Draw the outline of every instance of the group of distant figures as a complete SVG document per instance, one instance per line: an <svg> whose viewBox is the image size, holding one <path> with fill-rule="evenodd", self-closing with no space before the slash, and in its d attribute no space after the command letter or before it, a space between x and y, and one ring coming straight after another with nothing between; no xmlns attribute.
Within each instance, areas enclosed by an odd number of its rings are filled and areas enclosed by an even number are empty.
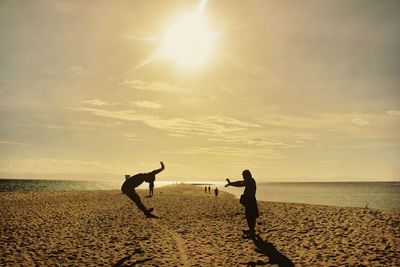
<svg viewBox="0 0 400 267"><path fill-rule="evenodd" d="M256 197L256 183L249 170L245 170L242 172L243 180L232 182L228 179L226 179L227 183L225 187L231 186L238 187L245 187L244 192L240 198L240 202L244 207L245 211L245 215L249 229L248 231L243 231L246 238L255 238L255 230L256 220L259 216L259 212ZM147 173L141 173L130 176L131 175L125 175L125 181L122 186L121 191L129 197L144 214L147 218L159 218L151 212L155 210L152 208L146 208L142 202L139 196L135 191L135 188L145 182L149 183L149 197L152 197L154 193L154 183L156 174L162 172L165 168L164 162L160 162L161 166L160 168ZM211 187L204 186L205 193L211 193ZM218 196L219 190L215 187L214 192L215 196Z"/></svg>
<svg viewBox="0 0 400 267"><path fill-rule="evenodd" d="M209 187L205 186L204 190L206 194L208 192L210 195L211 193L211 188L212 187L208 186ZM214 193L215 197L217 197L219 192L218 188L217 187L214 189Z"/></svg>

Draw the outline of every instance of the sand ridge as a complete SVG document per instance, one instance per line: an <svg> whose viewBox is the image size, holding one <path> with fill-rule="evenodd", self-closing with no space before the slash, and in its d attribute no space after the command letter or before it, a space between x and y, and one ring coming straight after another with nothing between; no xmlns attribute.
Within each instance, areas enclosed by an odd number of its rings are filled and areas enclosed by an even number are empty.
<svg viewBox="0 0 400 267"><path fill-rule="evenodd" d="M181 236L172 230L171 230L167 228L161 224L159 224L157 220L152 220L153 224L157 225L158 226L164 231L172 237L175 241L179 252L181 264L181 266L190 266L190 263L186 254L185 246L185 242L181 237Z"/></svg>

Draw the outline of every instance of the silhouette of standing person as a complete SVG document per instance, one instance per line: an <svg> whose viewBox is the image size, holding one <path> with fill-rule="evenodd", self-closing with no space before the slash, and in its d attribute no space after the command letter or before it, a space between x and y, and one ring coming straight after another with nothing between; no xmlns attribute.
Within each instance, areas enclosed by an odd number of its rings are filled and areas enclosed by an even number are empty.
<svg viewBox="0 0 400 267"><path fill-rule="evenodd" d="M204 189L205 193L207 193L207 187L206 185Z"/></svg>
<svg viewBox="0 0 400 267"><path fill-rule="evenodd" d="M214 190L215 197L217 197L219 192L218 188L216 187Z"/></svg>
<svg viewBox="0 0 400 267"><path fill-rule="evenodd" d="M154 181L155 180L149 182L149 197L152 197L154 192Z"/></svg>
<svg viewBox="0 0 400 267"><path fill-rule="evenodd" d="M245 170L242 172L243 180L232 182L227 178L227 183L225 187L231 186L238 187L245 187L244 192L240 198L240 203L244 206L245 210L245 215L249 229L249 231L244 231L248 238L255 238L255 230L256 220L259 216L259 212L256 197L256 183L252 176L251 172L249 170Z"/></svg>
<svg viewBox="0 0 400 267"><path fill-rule="evenodd" d="M212 187L208 186L208 193L211 193L211 188Z"/></svg>
<svg viewBox="0 0 400 267"><path fill-rule="evenodd" d="M149 218L156 218L158 217L151 213L154 209L152 208L147 209L142 202L139 196L135 191L135 188L142 184L143 182L152 183L154 184L155 176L155 175L159 173L165 169L163 162L160 162L161 166L161 168L152 171L148 173L140 173L132 176L126 175L125 176L126 179L122 186L121 191L129 197L137 206L141 211L143 211L145 216Z"/></svg>

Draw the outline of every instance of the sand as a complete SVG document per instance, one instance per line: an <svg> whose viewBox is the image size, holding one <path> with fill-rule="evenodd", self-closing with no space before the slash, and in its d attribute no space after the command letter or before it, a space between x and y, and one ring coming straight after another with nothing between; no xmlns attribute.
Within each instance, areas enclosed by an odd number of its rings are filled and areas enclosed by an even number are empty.
<svg viewBox="0 0 400 267"><path fill-rule="evenodd" d="M201 187L183 185L179 186L156 188L154 198L145 198L146 191L139 192L146 206L155 208L155 213L160 219L148 219L143 216L125 195L118 191L70 191L15 193L0 193L1 221L0 266L211 266L393 266L400 266L400 211L381 210L286 203L259 202L261 216L258 220L257 231L260 237L255 240L243 239L241 230L246 229L243 209L233 195L223 192L217 197L212 194L206 194Z"/></svg>

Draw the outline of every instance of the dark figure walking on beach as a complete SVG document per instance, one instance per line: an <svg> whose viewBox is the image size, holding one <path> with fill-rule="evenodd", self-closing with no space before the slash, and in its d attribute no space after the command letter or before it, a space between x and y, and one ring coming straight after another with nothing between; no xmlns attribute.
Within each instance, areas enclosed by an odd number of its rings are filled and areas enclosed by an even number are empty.
<svg viewBox="0 0 400 267"><path fill-rule="evenodd" d="M249 170L243 170L242 175L244 180L232 182L227 178L227 183L225 187L231 186L238 187L245 187L244 193L240 198L240 202L245 208L245 215L249 229L249 231L244 231L245 235L249 238L255 238L255 230L256 220L259 216L259 212L256 199L256 183L251 174Z"/></svg>
<svg viewBox="0 0 400 267"><path fill-rule="evenodd" d="M154 185L155 175L159 173L165 169L163 162L160 162L161 166L161 168L152 171L148 173L140 173L132 176L126 175L125 174L126 180L122 186L121 191L129 197L137 206L141 211L143 211L145 216L149 218L157 218L154 214L150 213L154 210L153 208L147 209L142 202L139 196L135 191L136 186L137 187L144 182L153 183Z"/></svg>
<svg viewBox="0 0 400 267"><path fill-rule="evenodd" d="M207 187L206 185L204 189L205 193L207 193Z"/></svg>
<svg viewBox="0 0 400 267"><path fill-rule="evenodd" d="M208 186L208 193L211 193L211 188L212 187Z"/></svg>
<svg viewBox="0 0 400 267"><path fill-rule="evenodd" d="M215 197L217 197L219 192L218 188L215 188L214 191Z"/></svg>

